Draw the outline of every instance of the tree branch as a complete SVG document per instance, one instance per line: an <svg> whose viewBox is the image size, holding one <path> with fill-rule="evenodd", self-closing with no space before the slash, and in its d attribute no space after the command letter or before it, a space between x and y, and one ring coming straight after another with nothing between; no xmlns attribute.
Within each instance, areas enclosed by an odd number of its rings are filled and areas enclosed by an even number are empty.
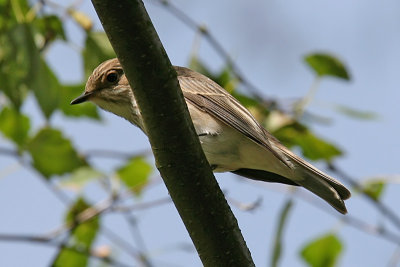
<svg viewBox="0 0 400 267"><path fill-rule="evenodd" d="M354 188L359 190L364 197L369 200L371 204L387 218L396 226L399 231L400 229L400 217L388 206L383 203L378 199L373 198L363 190L363 186L359 184L359 182L355 179L351 177L332 163L327 164L329 170L336 173L344 180L348 183Z"/></svg>
<svg viewBox="0 0 400 267"><path fill-rule="evenodd" d="M193 126L173 69L144 7L142 1L137 0L131 1L91 0L129 80L143 118L145 129L148 135L156 161L157 166L181 217L205 266L254 266L250 253L240 232L236 219L232 213L213 175L202 150Z"/></svg>
<svg viewBox="0 0 400 267"><path fill-rule="evenodd" d="M29 235L10 234L0 233L0 242L19 242L38 243L54 247L58 247L62 249L67 249L72 251L78 253L97 259L104 263L108 264L111 266L126 267L130 267L123 263L117 261L107 256L103 256L99 255L94 251L88 250L83 247L75 246L67 246L61 243L57 242L50 238L41 236Z"/></svg>

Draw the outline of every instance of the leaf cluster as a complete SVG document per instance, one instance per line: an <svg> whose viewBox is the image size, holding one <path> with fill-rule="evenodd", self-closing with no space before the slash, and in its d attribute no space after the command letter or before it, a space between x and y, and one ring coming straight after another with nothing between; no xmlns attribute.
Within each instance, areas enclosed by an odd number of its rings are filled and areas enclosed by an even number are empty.
<svg viewBox="0 0 400 267"><path fill-rule="evenodd" d="M79 195L67 212L65 222L71 229L53 262L53 266L87 266L92 247L100 228L101 217L97 216L85 222L77 223L76 219L79 214L90 208L91 204L84 198L82 190L87 183L103 178L108 175L92 166L87 156L81 154L62 130L53 127L51 121L56 113L61 113L64 118L87 118L97 121L101 120L98 111L93 104L84 104L71 107L69 103L74 98L81 94L85 86L84 82L73 84L63 83L60 78L46 61L45 54L56 42L67 46L75 41L67 33L65 29L66 20L75 21L85 35L84 48L79 52L83 60L84 77L88 77L94 68L103 61L116 56L104 32L92 31L92 20L86 15L73 7L53 6L44 1L11 0L13 1L0 1L0 22L0 134L14 146L19 159L29 159L26 163L49 182L58 182L61 187L74 190ZM127 160L110 176L117 176L133 194L139 195L148 182L153 166L144 158L139 156ZM43 126L33 127L31 114L25 111L24 106L29 98L34 98L44 122ZM66 16L58 15L58 9L64 9Z"/></svg>

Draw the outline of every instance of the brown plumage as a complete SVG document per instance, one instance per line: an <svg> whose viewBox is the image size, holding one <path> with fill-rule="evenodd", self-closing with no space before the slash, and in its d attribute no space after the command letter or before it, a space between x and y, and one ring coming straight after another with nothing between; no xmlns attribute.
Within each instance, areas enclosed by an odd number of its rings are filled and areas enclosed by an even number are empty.
<svg viewBox="0 0 400 267"><path fill-rule="evenodd" d="M216 172L230 171L239 175L257 180L303 186L325 200L342 214L347 212L343 199L348 199L351 194L341 183L316 168L293 153L283 145L256 121L249 111L244 107L231 95L216 83L203 75L183 67L175 67L180 85L188 107L192 120L206 156L210 164ZM98 66L89 78L83 95L74 100L70 104L77 104L88 100L93 102L102 108L126 119L143 130L144 129L137 105L121 66L117 59L111 59Z"/></svg>

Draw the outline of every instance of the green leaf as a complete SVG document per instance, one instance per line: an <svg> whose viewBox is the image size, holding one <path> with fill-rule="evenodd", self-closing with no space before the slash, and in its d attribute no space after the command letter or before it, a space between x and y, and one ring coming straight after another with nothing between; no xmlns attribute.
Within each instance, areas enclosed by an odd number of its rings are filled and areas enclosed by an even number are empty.
<svg viewBox="0 0 400 267"><path fill-rule="evenodd" d="M293 205L293 201L294 200L290 199L285 202L285 203L280 213L279 219L278 222L278 229L277 229L274 241L274 245L272 255L271 267L277 267L280 258L282 253L282 248L283 231L287 221L288 217L289 214Z"/></svg>
<svg viewBox="0 0 400 267"><path fill-rule="evenodd" d="M31 8L27 0L12 0L14 1L6 0L1 0L0 3L1 16L0 17L0 29L4 30L6 29L17 22L21 22L25 20L25 15L30 9Z"/></svg>
<svg viewBox="0 0 400 267"><path fill-rule="evenodd" d="M206 76L213 80L216 78L216 74L215 76L212 71L196 56L195 55L190 58L189 67L189 68Z"/></svg>
<svg viewBox="0 0 400 267"><path fill-rule="evenodd" d="M27 147L33 159L33 166L48 179L51 175L59 175L70 172L79 167L87 165L83 159L79 157L76 151L72 146L70 140L66 139L59 130L48 128L44 128L39 131L33 139L29 141Z"/></svg>
<svg viewBox="0 0 400 267"><path fill-rule="evenodd" d="M314 160L324 160L329 162L334 158L343 154L341 150L334 145L320 138L315 135L306 127L297 122L290 124L283 127L272 133L278 138L282 143L289 147L297 146L301 149L303 156L309 159Z"/></svg>
<svg viewBox="0 0 400 267"><path fill-rule="evenodd" d="M117 170L117 174L120 178L130 190L136 194L140 194L142 189L146 186L149 180L149 176L152 171L152 166L148 163L147 163L143 157L134 157L128 161L128 163Z"/></svg>
<svg viewBox="0 0 400 267"><path fill-rule="evenodd" d="M217 83L233 96L243 105L247 108L258 121L264 121L269 114L269 110L256 99L253 97L245 95L241 93L236 90L238 85L239 81L235 76L232 71L231 65L227 64L218 72L213 72L199 59L195 56L192 56L189 64L189 68L198 72L206 76Z"/></svg>
<svg viewBox="0 0 400 267"><path fill-rule="evenodd" d="M49 266L56 267L71 267L69 266L83 267L88 266L88 256L87 256L77 248L74 251L74 247L70 248L66 247L68 248L62 248L58 253L58 254L54 260L54 262Z"/></svg>
<svg viewBox="0 0 400 267"><path fill-rule="evenodd" d="M234 92L237 86L238 82L237 78L232 74L232 69L230 65L227 65L223 67L221 71L217 72L213 72L199 59L195 56L192 56L189 63L189 68L198 72L208 77L217 83L226 90L230 93Z"/></svg>
<svg viewBox="0 0 400 267"><path fill-rule="evenodd" d="M35 77L37 73L37 69L40 59L39 53L33 38L31 25L25 24L17 24L12 26L11 26L9 30L0 35L0 91L4 92L4 93L17 110L19 110L26 96L29 85Z"/></svg>
<svg viewBox="0 0 400 267"><path fill-rule="evenodd" d="M79 26L86 31L90 31L92 29L93 25L93 23L90 17L84 13L72 8L68 8L67 10L68 14L72 17Z"/></svg>
<svg viewBox="0 0 400 267"><path fill-rule="evenodd" d="M98 216L79 224L72 228L70 241L69 243L79 251L74 251L70 249L66 248L61 248L56 258L51 266L63 267L78 266L87 266L89 258L86 254L77 252L80 251L90 251L92 245L97 235L100 226ZM66 224L75 226L74 225L76 221L76 217L82 212L91 207L80 197L75 204L71 207L67 214L66 219Z"/></svg>
<svg viewBox="0 0 400 267"><path fill-rule="evenodd" d="M40 60L39 64L37 67L37 73L31 85L34 92L36 98L43 113L48 120L52 114L59 106L61 99L61 86L58 79L50 68L44 60Z"/></svg>
<svg viewBox="0 0 400 267"><path fill-rule="evenodd" d="M236 91L233 91L231 94L244 106L247 108L259 106L259 102L255 99L251 97L240 93Z"/></svg>
<svg viewBox="0 0 400 267"><path fill-rule="evenodd" d="M286 113L282 111L278 110L272 110L268 115L265 121L265 126L268 131L273 132L285 126L290 125L294 123L294 118Z"/></svg>
<svg viewBox="0 0 400 267"><path fill-rule="evenodd" d="M86 77L88 77L99 64L106 60L116 57L115 53L105 33L103 32L88 32L86 37L85 46L82 52L84 63L84 68Z"/></svg>
<svg viewBox="0 0 400 267"><path fill-rule="evenodd" d="M214 79L215 83L216 82L227 91L232 94L235 90L239 82L237 78L233 75L231 66L230 65L226 65L216 76Z"/></svg>
<svg viewBox="0 0 400 267"><path fill-rule="evenodd" d="M98 110L94 104L90 103L83 103L79 105L75 105L71 106L70 103L71 101L82 93L85 87L85 84L78 84L74 85L62 85L61 90L61 97L62 101L60 106L61 110L65 115L73 117L81 117L83 116L98 120L100 119L98 112Z"/></svg>
<svg viewBox="0 0 400 267"><path fill-rule="evenodd" d="M301 254L302 257L309 266L314 267L333 267L336 263L339 256L342 250L342 245L340 240L336 236L332 234L327 235L323 236L314 240L308 244L302 249Z"/></svg>
<svg viewBox="0 0 400 267"><path fill-rule="evenodd" d="M334 145L316 136L312 132L308 131L301 137L296 138L296 143L300 146L302 150L302 154L306 157L312 160L319 160L324 159L322 160L330 161L334 158L343 154L341 150Z"/></svg>
<svg viewBox="0 0 400 267"><path fill-rule="evenodd" d="M8 107L4 107L0 114L0 130L4 135L4 136L8 138L17 144L20 148L24 145L26 141L28 136L28 132L30 128L30 121L28 117L20 113L16 110L12 108Z"/></svg>
<svg viewBox="0 0 400 267"><path fill-rule="evenodd" d="M62 187L70 189L74 191L80 191L90 182L100 177L104 176L104 174L99 171L92 168L88 166L84 166L74 170L71 174L65 177L64 176L60 182L60 184Z"/></svg>
<svg viewBox="0 0 400 267"><path fill-rule="evenodd" d="M351 117L355 119L368 120L374 120L378 118L379 117L376 113L368 111L363 111L357 110L353 108L341 105L335 105L334 108L336 111L349 117Z"/></svg>
<svg viewBox="0 0 400 267"><path fill-rule="evenodd" d="M339 78L346 80L350 80L350 77L346 68L344 64L337 58L329 54L321 53L312 54L306 55L304 59L307 64L314 70L319 77L327 76L331 76Z"/></svg>
<svg viewBox="0 0 400 267"><path fill-rule="evenodd" d="M78 224L78 226L74 227L72 232L72 236L73 236L76 243L88 249L89 249L96 235L99 228L99 217L94 217L94 218ZM91 207L83 198L79 198L75 204L71 207L67 214L66 219L66 224L70 225L75 223L77 219L77 216L87 209Z"/></svg>
<svg viewBox="0 0 400 267"><path fill-rule="evenodd" d="M371 197L372 199L376 201L379 200L383 193L385 189L386 185L386 183L382 181L373 181L365 184L362 189L364 193Z"/></svg>
<svg viewBox="0 0 400 267"><path fill-rule="evenodd" d="M261 104L259 100L258 100L253 97L242 94L235 90L231 93L233 97L234 97L244 106L248 109L257 120L263 124L270 114L270 109L265 105Z"/></svg>
<svg viewBox="0 0 400 267"><path fill-rule="evenodd" d="M54 15L48 15L40 18L36 18L33 22L37 32L43 40L43 42L42 46L52 42L57 39L66 40L66 36L63 28L63 24L59 17Z"/></svg>

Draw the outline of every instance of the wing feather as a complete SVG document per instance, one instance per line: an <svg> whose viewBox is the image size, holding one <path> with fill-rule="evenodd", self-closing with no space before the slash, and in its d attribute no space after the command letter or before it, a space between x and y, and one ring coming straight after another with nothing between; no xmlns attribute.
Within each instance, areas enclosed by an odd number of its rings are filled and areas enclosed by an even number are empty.
<svg viewBox="0 0 400 267"><path fill-rule="evenodd" d="M178 74L178 79L184 96L186 100L233 128L240 132L256 143L266 148L272 153L284 164L289 167L290 166L285 158L274 150L271 145L270 140L274 142L278 142L275 138L266 131L255 119L248 110L241 105L236 99L214 81L198 73L182 67L175 67Z"/></svg>
<svg viewBox="0 0 400 267"><path fill-rule="evenodd" d="M186 68L180 67L175 67L178 74L178 79L185 98L189 102L240 132L256 143L266 148L272 153L284 164L290 168L293 168L293 163L295 163L311 173L321 178L336 190L343 199L349 198L351 194L340 182L320 171L313 166L296 155L284 146L273 136L258 123L248 110L244 107L230 94L215 82L203 75ZM256 173L247 174L246 177L255 178ZM282 183L287 183L283 179Z"/></svg>

